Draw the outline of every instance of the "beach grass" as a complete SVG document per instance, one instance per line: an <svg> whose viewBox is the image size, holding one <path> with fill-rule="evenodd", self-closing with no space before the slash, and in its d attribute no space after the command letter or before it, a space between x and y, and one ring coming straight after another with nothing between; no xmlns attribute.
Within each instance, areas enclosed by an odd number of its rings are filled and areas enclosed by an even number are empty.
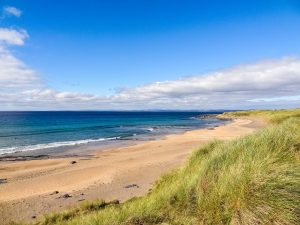
<svg viewBox="0 0 300 225"><path fill-rule="evenodd" d="M258 117L263 119L270 123L280 123L285 120L292 117L300 118L300 107L299 109L287 110L288 109L280 110L252 110L244 111L230 112L226 112L221 115L221 117L236 117L247 116Z"/></svg>
<svg viewBox="0 0 300 225"><path fill-rule="evenodd" d="M234 224L242 225L247 224L270 224L295 225L300 223L300 166L299 162L300 140L300 109L294 110L258 111L229 112L223 115L228 117L247 116L258 116L267 120L270 125L249 135L228 142L213 141L195 150L183 167L176 169L160 178L149 193L145 197L134 198L122 204L108 204L102 201L81 203L83 205L59 213L49 214L35 224L42 225L64 224L73 225L113 225L117 224L132 225L145 225L162 224L167 225Z"/></svg>

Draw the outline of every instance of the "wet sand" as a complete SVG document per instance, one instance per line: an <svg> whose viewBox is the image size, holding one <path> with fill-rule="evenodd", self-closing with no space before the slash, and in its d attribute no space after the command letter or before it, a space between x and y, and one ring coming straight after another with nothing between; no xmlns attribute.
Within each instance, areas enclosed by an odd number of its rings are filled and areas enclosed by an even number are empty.
<svg viewBox="0 0 300 225"><path fill-rule="evenodd" d="M169 171L182 165L190 153L202 144L214 139L229 140L250 133L259 128L265 125L263 121L251 118L235 119L229 124L220 127L189 131L182 134L169 135L160 140L149 141L129 146L96 151L90 156L53 158L18 161L4 161L0 162L0 224L7 224L10 220L19 221L28 221L37 218L43 214L73 206L85 200L103 199L107 201L118 199L124 201L135 196L141 196L148 192L155 181L161 175ZM72 196L67 198L62 197L66 193Z"/></svg>

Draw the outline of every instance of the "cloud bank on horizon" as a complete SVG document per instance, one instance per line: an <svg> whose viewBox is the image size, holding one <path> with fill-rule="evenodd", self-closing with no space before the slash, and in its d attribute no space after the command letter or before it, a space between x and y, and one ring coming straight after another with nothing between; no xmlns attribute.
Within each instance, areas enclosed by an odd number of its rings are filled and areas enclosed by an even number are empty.
<svg viewBox="0 0 300 225"><path fill-rule="evenodd" d="M0 27L0 100L1 110L58 110L62 109L75 110L85 109L96 110L116 110L179 109L197 109L201 110L220 109L278 108L293 107L299 107L300 93L300 59L296 57L284 57L280 59L266 60L249 64L240 65L206 74L173 80L147 84L134 88L122 89L109 96L101 96L90 93L79 93L56 90L48 87L39 73L29 67L16 57L10 49L11 46L22 46L29 36L26 30ZM21 11L13 7L6 7L3 12L17 17L21 17Z"/></svg>

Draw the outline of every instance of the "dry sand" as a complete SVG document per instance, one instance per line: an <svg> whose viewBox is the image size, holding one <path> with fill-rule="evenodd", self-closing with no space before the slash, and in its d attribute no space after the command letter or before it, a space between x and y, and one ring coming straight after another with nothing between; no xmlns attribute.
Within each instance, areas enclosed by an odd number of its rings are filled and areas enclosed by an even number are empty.
<svg viewBox="0 0 300 225"><path fill-rule="evenodd" d="M234 119L232 123L211 129L205 129L189 131L183 134L169 135L161 140L157 140L145 142L131 146L95 151L93 157L61 158L34 160L15 162L0 162L0 178L7 179L5 183L0 183L0 224L7 224L10 220L19 221L29 221L43 214L73 206L84 200L103 199L108 201L116 199L123 201L135 196L140 196L146 193L151 187L154 181L162 174L181 165L187 158L189 154L203 143L214 139L229 140L247 134L264 125L262 121L249 118ZM67 198L61 197L67 193L73 197ZM53 195L54 191L60 192ZM72 161L77 163L71 164Z"/></svg>

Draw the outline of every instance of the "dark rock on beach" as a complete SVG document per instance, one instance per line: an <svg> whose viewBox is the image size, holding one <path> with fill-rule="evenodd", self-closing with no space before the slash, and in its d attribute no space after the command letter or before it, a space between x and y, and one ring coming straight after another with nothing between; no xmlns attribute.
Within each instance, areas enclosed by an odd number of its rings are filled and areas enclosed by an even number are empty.
<svg viewBox="0 0 300 225"><path fill-rule="evenodd" d="M7 179L5 178L0 178L0 184L7 183Z"/></svg>
<svg viewBox="0 0 300 225"><path fill-rule="evenodd" d="M212 119L217 118L218 114L204 114L206 115L201 115L197 116L197 118L202 119Z"/></svg>
<svg viewBox="0 0 300 225"><path fill-rule="evenodd" d="M138 188L140 187L136 184L131 184L124 187L125 188L134 188L134 187Z"/></svg>
<svg viewBox="0 0 300 225"><path fill-rule="evenodd" d="M65 194L61 197L65 198L69 198L72 197L72 196L66 193L67 194Z"/></svg>

